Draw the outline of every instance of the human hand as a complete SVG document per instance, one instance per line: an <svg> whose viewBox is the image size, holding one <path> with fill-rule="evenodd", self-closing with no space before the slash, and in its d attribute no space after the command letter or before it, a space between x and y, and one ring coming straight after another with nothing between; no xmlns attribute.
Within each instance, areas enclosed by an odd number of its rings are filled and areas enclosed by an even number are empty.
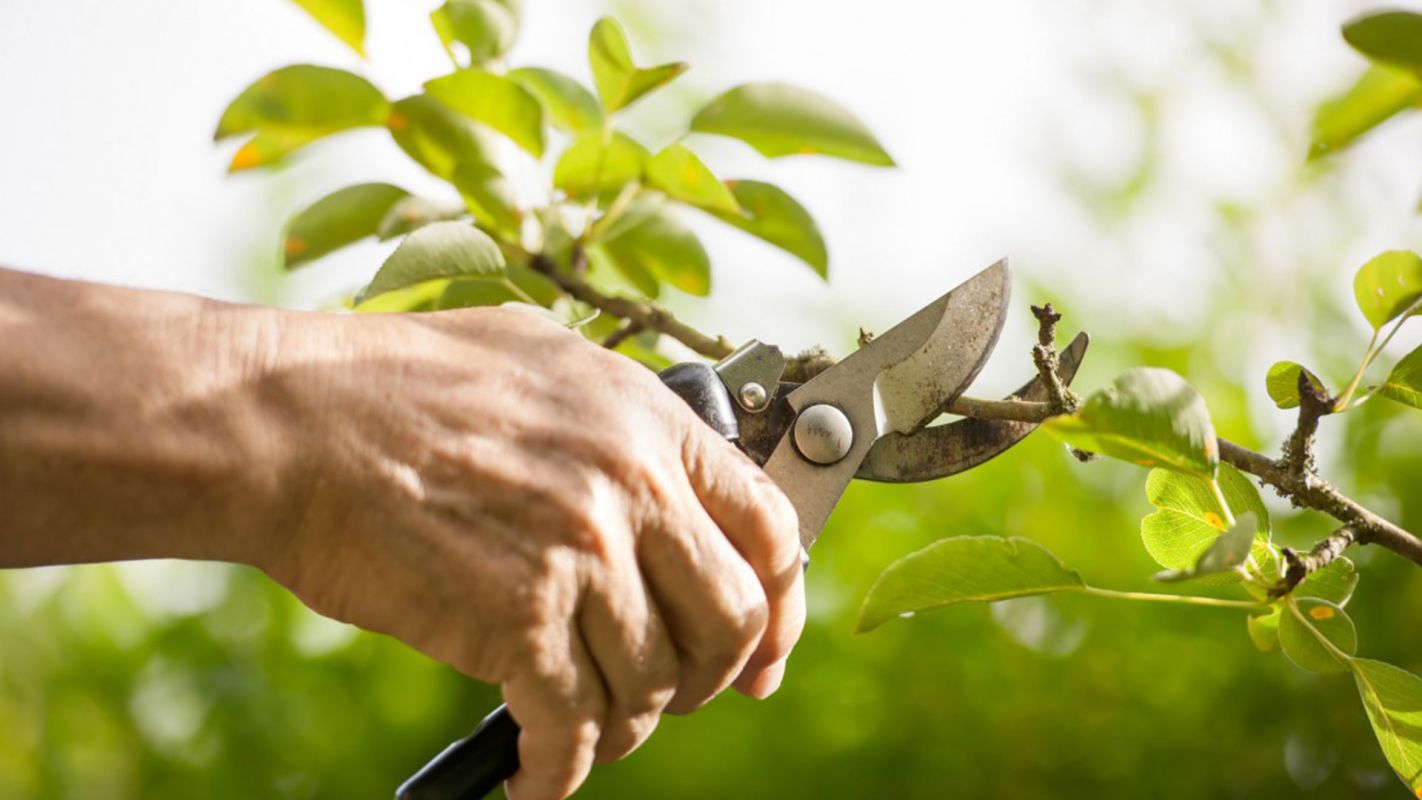
<svg viewBox="0 0 1422 800"><path fill-rule="evenodd" d="M620 759L646 739L662 712L691 712L732 683L743 693L763 698L779 687L786 659L804 624L804 604L796 518L790 504L762 471L702 422L646 369L546 320L518 311L486 309L435 314L346 317L292 315L283 321L282 340L304 343L265 367L299 479L291 492L295 532L259 564L318 612L392 635L478 679L502 684L511 713L523 729L519 744L522 767L507 786L512 798L564 797L584 780L593 762Z"/></svg>

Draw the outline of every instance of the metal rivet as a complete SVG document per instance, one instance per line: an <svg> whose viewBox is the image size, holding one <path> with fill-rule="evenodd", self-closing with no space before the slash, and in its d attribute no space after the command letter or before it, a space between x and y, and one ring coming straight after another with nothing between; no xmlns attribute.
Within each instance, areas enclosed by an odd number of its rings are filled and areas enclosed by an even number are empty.
<svg viewBox="0 0 1422 800"><path fill-rule="evenodd" d="M812 405L800 413L795 422L794 431L794 441L801 454L810 461L822 465L832 464L847 456L853 442L853 428L845 414L837 408L824 404Z"/></svg>
<svg viewBox="0 0 1422 800"><path fill-rule="evenodd" d="M739 392L739 401L747 410L758 411L766 405L768 398L766 388L759 383L751 381L741 386Z"/></svg>

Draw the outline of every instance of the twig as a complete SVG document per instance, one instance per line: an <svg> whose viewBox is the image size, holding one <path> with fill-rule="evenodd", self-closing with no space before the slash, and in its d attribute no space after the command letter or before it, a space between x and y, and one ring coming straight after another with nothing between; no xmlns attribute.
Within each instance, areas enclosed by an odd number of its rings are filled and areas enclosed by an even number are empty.
<svg viewBox="0 0 1422 800"><path fill-rule="evenodd" d="M1073 413L1079 408L1080 399L1061 377L1059 355L1055 347L1056 326L1063 316L1054 310L1050 302L1040 306L1032 305L1031 310L1039 323L1038 340L1032 349L1032 355L1039 377L1047 392L1047 403L1054 415ZM1074 447L1069 450L1079 462L1088 463L1096 459L1096 454Z"/></svg>
<svg viewBox="0 0 1422 800"><path fill-rule="evenodd" d="M1290 593L1310 574L1327 566L1339 557L1346 548L1357 540L1356 534L1351 527L1345 525L1317 544L1307 554L1300 554L1288 547L1281 548L1281 553L1287 565L1285 574L1279 584L1270 590L1270 597L1276 599Z"/></svg>
<svg viewBox="0 0 1422 800"><path fill-rule="evenodd" d="M1059 357L1055 348L1056 325L1063 316L1054 310L1051 303L1040 306L1032 305L1030 309L1039 322L1038 339L1032 350L1033 361L1047 393L1047 403L1060 413L1070 413L1076 410L1080 402L1079 398L1059 375Z"/></svg>
<svg viewBox="0 0 1422 800"><path fill-rule="evenodd" d="M655 330L680 342L706 358L719 359L729 355L735 348L723 337L712 338L681 322L665 309L648 302L604 294L578 275L558 270L552 261L541 255L535 255L528 260L530 267L548 277L572 297L606 313L639 325L644 330Z"/></svg>
<svg viewBox="0 0 1422 800"><path fill-rule="evenodd" d="M1276 460L1223 438L1218 440L1220 460L1259 478L1296 507L1308 508L1325 513L1353 529L1357 544L1377 544L1422 566L1422 539L1363 507L1312 472L1296 473L1281 460ZM1057 415L1049 403L1018 400L983 400L961 396L948 410L953 413L990 419L1039 423Z"/></svg>
<svg viewBox="0 0 1422 800"><path fill-rule="evenodd" d="M629 338L636 335L644 330L643 327L634 321L629 320L606 337L602 344L605 349L615 349Z"/></svg>

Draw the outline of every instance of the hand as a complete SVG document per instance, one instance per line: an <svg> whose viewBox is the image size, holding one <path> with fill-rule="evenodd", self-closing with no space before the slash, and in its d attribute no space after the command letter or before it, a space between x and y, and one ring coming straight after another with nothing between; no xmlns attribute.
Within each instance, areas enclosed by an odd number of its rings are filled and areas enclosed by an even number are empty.
<svg viewBox="0 0 1422 800"><path fill-rule="evenodd" d="M295 532L258 564L319 612L392 635L480 680L501 683L511 712L523 729L519 744L522 768L507 786L513 799L565 797L584 780L593 762L619 759L647 739L662 713L694 710L732 683L743 693L763 698L777 689L805 616L796 519L791 505L760 469L703 423L647 370L547 320L513 309L345 318L294 314L284 318L281 339L306 344L271 360L265 371L300 478L291 489Z"/></svg>

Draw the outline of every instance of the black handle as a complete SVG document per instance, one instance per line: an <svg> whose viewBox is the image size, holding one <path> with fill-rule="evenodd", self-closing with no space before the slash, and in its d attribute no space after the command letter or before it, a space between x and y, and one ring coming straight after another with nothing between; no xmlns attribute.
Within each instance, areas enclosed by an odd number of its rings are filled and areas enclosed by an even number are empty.
<svg viewBox="0 0 1422 800"><path fill-rule="evenodd" d="M500 705L482 721L470 735L453 743L406 781L397 791L397 800L461 800L484 797L519 770L519 758L517 746L520 729L504 705Z"/></svg>
<svg viewBox="0 0 1422 800"><path fill-rule="evenodd" d="M490 793L519 770L518 740L520 729L504 704L485 717L470 735L453 743L401 785L396 794L397 800L479 800ZM740 435L731 397L712 367L699 363L685 363L672 366L658 375L665 385L689 404L707 424L730 441L736 441Z"/></svg>

